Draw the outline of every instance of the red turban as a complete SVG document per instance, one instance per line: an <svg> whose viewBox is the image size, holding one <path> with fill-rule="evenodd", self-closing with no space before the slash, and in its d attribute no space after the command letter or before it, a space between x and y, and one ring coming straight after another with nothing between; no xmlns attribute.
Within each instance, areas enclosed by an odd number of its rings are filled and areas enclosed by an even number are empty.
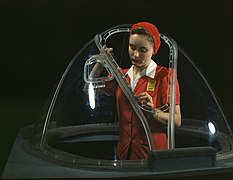
<svg viewBox="0 0 233 180"><path fill-rule="evenodd" d="M147 30L149 32L153 39L154 43L154 49L153 54L156 54L159 48L161 43L160 40L160 34L158 30L153 24L146 22L141 22L134 24L131 29L130 34L132 30L138 28L143 28Z"/></svg>

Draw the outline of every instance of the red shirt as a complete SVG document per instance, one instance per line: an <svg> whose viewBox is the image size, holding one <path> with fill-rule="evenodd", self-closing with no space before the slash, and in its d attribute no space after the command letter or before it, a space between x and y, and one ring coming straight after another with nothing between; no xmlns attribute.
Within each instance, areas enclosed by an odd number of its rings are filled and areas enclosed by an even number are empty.
<svg viewBox="0 0 233 180"><path fill-rule="evenodd" d="M115 81L106 84L105 91L108 93L116 95L116 99L120 130L119 139L117 146L117 156L119 160L128 159L132 160L137 159L146 159L148 152L149 148L148 143L144 129L142 124L140 120L134 111L130 103L124 93ZM155 77L153 78L146 76L141 76L134 90L137 95L143 92L147 92L153 99L154 107L160 107L167 103L168 92L168 74L169 72L167 68L157 65L155 75ZM168 144L165 130L165 126L158 123L154 120L147 119L149 127L150 127L154 143L155 149L159 150L168 148ZM177 80L176 91L176 104L180 104L180 95L179 86ZM155 82L154 87L148 89L149 81ZM127 81L130 82L130 78L127 74L126 77ZM121 71L125 74L129 70L126 69Z"/></svg>

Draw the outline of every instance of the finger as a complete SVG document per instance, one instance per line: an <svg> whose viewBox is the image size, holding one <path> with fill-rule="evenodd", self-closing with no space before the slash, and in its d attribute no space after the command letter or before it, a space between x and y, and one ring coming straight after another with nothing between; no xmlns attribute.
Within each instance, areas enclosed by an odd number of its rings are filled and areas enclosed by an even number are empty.
<svg viewBox="0 0 233 180"><path fill-rule="evenodd" d="M138 95L139 100L140 99L143 99L148 98L148 97L146 93L142 93Z"/></svg>
<svg viewBox="0 0 233 180"><path fill-rule="evenodd" d="M143 93L138 94L138 97L144 96L148 94L145 92L141 92Z"/></svg>
<svg viewBox="0 0 233 180"><path fill-rule="evenodd" d="M113 52L113 48L107 48L107 52L111 54Z"/></svg>
<svg viewBox="0 0 233 180"><path fill-rule="evenodd" d="M139 97L137 99L140 104L143 105L147 103L147 100L145 98Z"/></svg>
<svg viewBox="0 0 233 180"><path fill-rule="evenodd" d="M151 96L147 93L141 93L138 97L140 101L144 101L142 100L149 102L153 102L153 100Z"/></svg>
<svg viewBox="0 0 233 180"><path fill-rule="evenodd" d="M138 99L141 104L143 104L149 101L148 100L148 99L144 97L141 97Z"/></svg>
<svg viewBox="0 0 233 180"><path fill-rule="evenodd" d="M147 109L150 110L154 108L154 107L153 103L148 102L146 103L141 105L142 107Z"/></svg>
<svg viewBox="0 0 233 180"><path fill-rule="evenodd" d="M150 102L146 102L148 103L146 105L150 108L154 108L154 104Z"/></svg>

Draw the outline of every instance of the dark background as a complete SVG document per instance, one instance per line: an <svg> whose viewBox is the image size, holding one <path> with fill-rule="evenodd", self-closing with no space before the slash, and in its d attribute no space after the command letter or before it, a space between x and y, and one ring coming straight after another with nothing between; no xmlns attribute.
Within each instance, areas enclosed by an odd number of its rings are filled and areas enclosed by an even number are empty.
<svg viewBox="0 0 233 180"><path fill-rule="evenodd" d="M162 0L126 0L124 1L106 0L20 0L16 1L10 0L0 0L0 120L1 124L0 139L1 144L0 153L0 175L3 170L16 136L19 129L33 123L39 115L41 109L53 86L61 76L69 62L78 50L96 34L116 25L123 24L134 23L140 21L149 21L157 25L158 29L162 32L169 35L175 39L179 45L185 49L192 57L194 61L203 73L207 79L221 103L224 111L232 127L233 122L232 103L233 97L231 87L232 80L233 62L232 53L233 49L233 0ZM233 177L231 174L222 174L218 177Z"/></svg>

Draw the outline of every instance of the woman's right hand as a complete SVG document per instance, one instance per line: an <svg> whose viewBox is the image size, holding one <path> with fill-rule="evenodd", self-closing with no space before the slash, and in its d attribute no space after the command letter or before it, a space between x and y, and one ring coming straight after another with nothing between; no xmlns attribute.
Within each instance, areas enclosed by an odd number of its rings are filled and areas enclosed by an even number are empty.
<svg viewBox="0 0 233 180"><path fill-rule="evenodd" d="M108 48L105 44L103 47L103 51L107 53L113 55L111 56L115 55L113 53L113 48Z"/></svg>

